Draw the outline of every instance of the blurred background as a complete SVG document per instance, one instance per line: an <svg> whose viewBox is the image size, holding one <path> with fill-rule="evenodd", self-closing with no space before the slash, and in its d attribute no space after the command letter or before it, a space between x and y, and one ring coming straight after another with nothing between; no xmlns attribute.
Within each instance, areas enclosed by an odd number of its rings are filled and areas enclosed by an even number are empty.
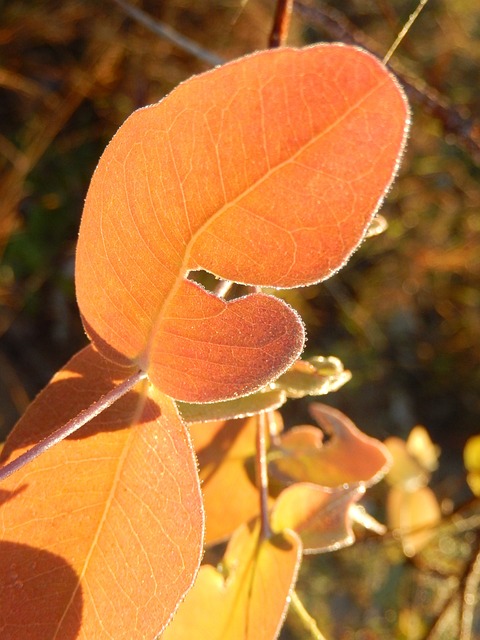
<svg viewBox="0 0 480 640"><path fill-rule="evenodd" d="M351 382L326 400L346 413L365 432L383 440L392 434L405 439L414 426L421 423L441 449L440 464L430 483L446 515L460 509L459 519L467 523L460 532L447 521L445 537L438 538L422 561L403 558L395 541L364 538L351 549L306 561L300 584L309 608L328 637L346 640L454 638L449 620L460 614L453 597L439 588L454 575L460 581L479 548L479 522L465 478L462 454L467 439L480 432L480 9L478 0L430 0L390 62L410 96L413 126L399 176L381 211L389 223L384 234L367 239L345 269L329 281L285 296L302 313L308 329L308 355L336 355L353 374ZM215 64L267 46L276 3L268 0L131 0L2 0L0 6L0 437L2 441L33 397L86 341L76 307L73 281L75 246L83 202L92 172L107 142L132 110L159 100L181 81ZM342 2L296 1L288 42L291 46L322 41L356 42L383 57L418 3L402 0L346 0ZM291 401L284 416L289 424L307 420L305 401ZM297 621L289 619L283 638L308 637ZM170 29L190 40L172 43ZM427 554L443 561L433 569ZM132 6L142 9L144 17L132 16ZM450 548L443 548L438 540L449 540Z"/></svg>

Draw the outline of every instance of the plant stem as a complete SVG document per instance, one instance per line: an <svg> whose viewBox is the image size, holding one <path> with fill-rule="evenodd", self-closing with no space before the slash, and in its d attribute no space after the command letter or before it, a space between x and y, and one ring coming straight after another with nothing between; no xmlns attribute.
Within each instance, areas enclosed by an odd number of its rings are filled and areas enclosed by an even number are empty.
<svg viewBox="0 0 480 640"><path fill-rule="evenodd" d="M146 13L137 7L124 0L114 0L128 15L151 31L183 50L189 53L210 66L215 66L225 63L224 59L212 52L202 47L185 36L179 33L168 25L154 19Z"/></svg>
<svg viewBox="0 0 480 640"><path fill-rule="evenodd" d="M470 563L465 578L465 585L463 591L463 598L461 604L461 608L460 629L459 640L472 640L472 631L474 619L474 611L478 599L477 594L480 581L480 553L479 536L477 536L477 546L474 558Z"/></svg>
<svg viewBox="0 0 480 640"><path fill-rule="evenodd" d="M276 10L272 29L269 40L269 48L275 48L285 45L288 36L293 6L293 0L277 0Z"/></svg>
<svg viewBox="0 0 480 640"><path fill-rule="evenodd" d="M297 594L296 591L292 591L291 596L291 605L295 611L305 628L309 632L311 636L315 640L326 640L325 636L321 633L315 621L305 608L303 604Z"/></svg>
<svg viewBox="0 0 480 640"><path fill-rule="evenodd" d="M402 29L398 35L396 39L387 53L383 59L383 63L387 64L393 54L403 39L406 35L419 14L429 0L420 0L420 1L415 10L410 16L407 22Z"/></svg>
<svg viewBox="0 0 480 640"><path fill-rule="evenodd" d="M268 512L268 478L267 457L266 446L267 422L265 412L261 412L257 418L256 445L256 455L255 459L256 479L257 487L259 491L261 527L261 538L268 539L271 535L271 531Z"/></svg>
<svg viewBox="0 0 480 640"><path fill-rule="evenodd" d="M233 282L228 280L220 280L217 284L213 292L213 293L219 297L224 298L233 285Z"/></svg>
<svg viewBox="0 0 480 640"><path fill-rule="evenodd" d="M0 482L8 477L49 449L79 429L108 408L128 392L140 381L147 377L147 373L143 371L139 371L124 381L95 402L87 409L82 412L25 452L6 465L0 468Z"/></svg>

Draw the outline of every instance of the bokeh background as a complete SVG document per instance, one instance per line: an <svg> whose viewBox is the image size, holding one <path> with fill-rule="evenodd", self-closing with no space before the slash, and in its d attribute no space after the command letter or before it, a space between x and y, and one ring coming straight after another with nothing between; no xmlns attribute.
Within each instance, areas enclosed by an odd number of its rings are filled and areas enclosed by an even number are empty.
<svg viewBox="0 0 480 640"><path fill-rule="evenodd" d="M431 485L446 513L459 509L464 531L445 529L450 547L430 550L443 564L433 569L430 560L405 560L394 540L364 537L354 548L306 562L300 583L307 605L326 635L343 640L383 638L454 638L444 620L459 614L445 584L453 575L460 579L479 546L479 523L465 479L462 454L466 439L480 432L480 6L477 0L430 0L392 59L391 66L408 85L413 121L408 148L397 180L381 211L390 225L382 235L366 240L345 269L327 282L288 295L288 300L300 310L309 329L308 354L336 355L353 374L352 382L326 400L346 412L362 430L383 440L393 434L405 439L414 425L423 424L443 452ZM73 275L76 238L86 189L100 154L118 127L134 109L161 99L182 80L207 69L217 59L227 60L267 46L275 3L267 0L139 0L128 5L124 0L2 0L0 4L0 430L2 440L37 392L85 341L75 301ZM346 0L342 3L299 0L295 6L288 44L340 40L359 43L383 57L417 3L403 0ZM173 43L160 32L167 25L205 49L199 53ZM308 420L304 401L291 402L285 414L288 424ZM284 638L308 637L297 621L289 619ZM155 22L146 26L131 16L128 7L137 6Z"/></svg>

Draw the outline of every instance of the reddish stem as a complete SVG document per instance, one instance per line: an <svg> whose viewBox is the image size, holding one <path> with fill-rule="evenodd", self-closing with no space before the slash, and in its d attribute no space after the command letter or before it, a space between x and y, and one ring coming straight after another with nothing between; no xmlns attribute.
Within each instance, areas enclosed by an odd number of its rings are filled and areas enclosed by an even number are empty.
<svg viewBox="0 0 480 640"><path fill-rule="evenodd" d="M138 382L147 377L147 373L143 371L139 371L110 391L71 420L12 461L4 466L0 468L0 482L33 460L53 446L67 437L89 422L113 404L132 389Z"/></svg>
<svg viewBox="0 0 480 640"><path fill-rule="evenodd" d="M274 48L284 46L288 36L292 12L293 6L293 0L278 0L272 29L269 40L269 48Z"/></svg>
<svg viewBox="0 0 480 640"><path fill-rule="evenodd" d="M233 285L233 282L228 280L220 280L217 284L213 292L213 293L219 297L224 298L227 294Z"/></svg>
<svg viewBox="0 0 480 640"><path fill-rule="evenodd" d="M267 440L267 429L268 427L265 412L259 414L257 420L256 443L256 453L255 462L257 487L259 491L261 526L261 535L263 539L268 539L271 535L271 531L268 512L268 479L267 456L266 446Z"/></svg>

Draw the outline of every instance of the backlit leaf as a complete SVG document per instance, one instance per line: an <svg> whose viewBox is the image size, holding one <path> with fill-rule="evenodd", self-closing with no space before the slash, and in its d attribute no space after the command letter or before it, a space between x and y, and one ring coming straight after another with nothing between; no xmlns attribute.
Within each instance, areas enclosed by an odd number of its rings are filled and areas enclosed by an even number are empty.
<svg viewBox="0 0 480 640"><path fill-rule="evenodd" d="M272 512L271 523L273 530L278 532L288 529L292 529L301 537L304 553L317 553L331 551L353 544L354 538L349 511L352 505L362 497L366 489L362 486L351 489L330 489L307 483L297 483L287 488L278 496Z"/></svg>
<svg viewBox="0 0 480 640"><path fill-rule="evenodd" d="M226 420L251 416L263 411L278 409L286 402L287 398L286 393L282 390L278 389L268 390L264 389L247 396L225 401L205 404L175 402L183 419L187 422L200 422Z"/></svg>
<svg viewBox="0 0 480 640"><path fill-rule="evenodd" d="M300 318L280 299L256 293L227 303L185 278L190 270L203 269L228 280L262 286L292 287L324 280L341 267L361 241L393 177L404 145L408 108L397 83L376 58L355 48L338 45L320 45L300 50L286 48L257 53L186 81L158 104L135 112L122 126L103 155L90 185L81 225L76 264L77 297L87 332L102 354L116 362L132 364L148 372L151 382L165 393L181 401L202 402L222 400L253 392L283 372L303 349L304 334Z"/></svg>
<svg viewBox="0 0 480 640"><path fill-rule="evenodd" d="M285 532L266 540L259 538L258 524L252 532L246 525L238 529L228 545L220 570L210 565L202 566L194 586L163 635L161 640L191 640L195 638L213 640L273 640L277 638L288 606L288 596L295 582L301 556L301 544L294 532Z"/></svg>
<svg viewBox="0 0 480 640"><path fill-rule="evenodd" d="M433 443L425 427L417 424L411 431L408 437L406 445L408 451L424 468L430 472L435 471L438 467L438 460L441 451L439 446Z"/></svg>
<svg viewBox="0 0 480 640"><path fill-rule="evenodd" d="M269 455L271 473L279 481L288 484L298 481L313 483L328 487L334 487L362 483L368 486L377 482L385 475L391 463L391 458L387 449L381 442L362 433L347 416L332 407L314 402L310 407L311 414L326 431L329 437L328 441L324 443L324 433L319 429L309 425L295 427L280 436L278 445L270 450Z"/></svg>
<svg viewBox="0 0 480 640"><path fill-rule="evenodd" d="M203 512L195 462L188 436L171 400L144 381L86 427L56 446L4 481L1 489L13 493L0 509L0 637L12 640L44 640L48 638L113 638L117 639L153 638L162 630L195 577L201 557L203 525ZM7 441L2 456L15 456L31 443L47 435L130 374L131 370L107 363L91 346L75 356L34 401Z"/></svg>
<svg viewBox="0 0 480 640"><path fill-rule="evenodd" d="M420 427L415 427L406 442L398 437L390 437L386 439L384 444L388 449L392 457L393 463L386 477L387 482L392 486L401 487L408 491L413 491L428 484L432 470L436 468L440 448L434 446L425 430Z"/></svg>
<svg viewBox="0 0 480 640"><path fill-rule="evenodd" d="M413 491L408 491L400 486L395 486L390 489L387 500L388 526L396 531L401 540L405 555L413 556L426 546L436 532L436 526L441 522L441 512L439 504L435 495L429 487L421 487Z"/></svg>
<svg viewBox="0 0 480 640"><path fill-rule="evenodd" d="M255 485L254 465L257 417L251 418L200 424L191 424L189 428L198 459L200 476L206 516L206 544L210 544L224 539L233 533L242 523L247 522L259 513L259 493Z"/></svg>
<svg viewBox="0 0 480 640"><path fill-rule="evenodd" d="M464 451L464 463L468 472L467 479L469 485L472 491L476 496L480 496L480 436L473 436L467 442Z"/></svg>
<svg viewBox="0 0 480 640"><path fill-rule="evenodd" d="M279 389L283 389L291 398L299 398L309 395L313 396L326 394L337 390L352 378L350 371L344 369L340 359L333 357L324 357L318 356L307 360L300 360L296 362L272 384Z"/></svg>

